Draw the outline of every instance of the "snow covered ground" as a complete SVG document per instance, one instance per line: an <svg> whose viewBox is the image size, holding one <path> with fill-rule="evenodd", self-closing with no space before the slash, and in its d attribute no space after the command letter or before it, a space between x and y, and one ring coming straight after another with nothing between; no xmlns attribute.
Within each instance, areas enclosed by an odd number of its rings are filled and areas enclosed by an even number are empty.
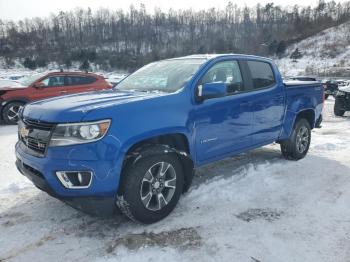
<svg viewBox="0 0 350 262"><path fill-rule="evenodd" d="M334 100L326 101L323 127L312 132L312 143L308 156L303 160L296 162L282 159L278 145L272 145L224 160L197 170L194 185L190 191L182 197L178 206L170 216L161 222L147 226L135 224L118 215L108 219L92 217L75 210L59 201L38 190L17 171L14 165L14 145L17 138L15 126L0 126L0 261L144 261L253 261L349 261L350 255L350 117L335 118L332 112Z"/></svg>
<svg viewBox="0 0 350 262"><path fill-rule="evenodd" d="M288 47L285 53L286 57L283 58L276 61L282 74L289 76L300 75L325 75L330 74L350 77L350 22L348 22L338 26L332 27L317 34L292 45ZM303 57L294 62L290 58L291 53L297 48L302 53Z"/></svg>

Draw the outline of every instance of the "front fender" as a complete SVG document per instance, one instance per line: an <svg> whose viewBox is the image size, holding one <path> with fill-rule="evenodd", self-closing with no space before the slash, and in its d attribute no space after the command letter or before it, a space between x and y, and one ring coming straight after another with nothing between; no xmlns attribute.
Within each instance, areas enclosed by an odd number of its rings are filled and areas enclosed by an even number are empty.
<svg viewBox="0 0 350 262"><path fill-rule="evenodd" d="M126 165L136 165L139 160L146 157L162 154L175 154L180 160L183 166L185 183L184 185L183 192L188 191L192 182L194 174L194 165L192 160L188 154L184 151L180 151L167 145L157 144L159 145L149 144L144 144L134 150L130 154L126 156Z"/></svg>

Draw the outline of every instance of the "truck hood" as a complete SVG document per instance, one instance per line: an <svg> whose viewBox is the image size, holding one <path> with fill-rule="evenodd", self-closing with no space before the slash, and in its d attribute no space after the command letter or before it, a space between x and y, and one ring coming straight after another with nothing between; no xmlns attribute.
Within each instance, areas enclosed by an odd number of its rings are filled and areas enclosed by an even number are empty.
<svg viewBox="0 0 350 262"><path fill-rule="evenodd" d="M338 88L339 90L345 92L350 93L350 85L346 86L342 86Z"/></svg>
<svg viewBox="0 0 350 262"><path fill-rule="evenodd" d="M47 99L31 103L25 106L23 113L23 117L48 122L78 122L82 120L87 113L97 110L113 110L114 107L125 103L130 103L161 96L165 94L134 92L130 92L111 90L106 90L104 91L90 92L70 95Z"/></svg>

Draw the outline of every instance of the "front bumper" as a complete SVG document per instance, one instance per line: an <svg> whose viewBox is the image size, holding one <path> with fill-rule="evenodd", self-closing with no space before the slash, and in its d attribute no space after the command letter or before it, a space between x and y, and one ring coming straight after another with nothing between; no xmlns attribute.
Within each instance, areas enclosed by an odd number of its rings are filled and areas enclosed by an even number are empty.
<svg viewBox="0 0 350 262"><path fill-rule="evenodd" d="M49 148L46 157L38 157L27 153L22 142L16 143L16 166L20 172L33 182L35 186L52 196L59 199L76 208L94 215L106 216L114 213L115 203L115 198L119 184L119 180L120 168L116 159L112 159L104 160L100 154L106 153L103 149L103 145L97 143L75 146L65 147ZM63 186L56 175L56 171L75 171L73 170L90 171L94 172L90 187L82 189L69 189ZM93 152L91 147L94 147L95 157L87 152ZM78 150L79 153L71 151Z"/></svg>

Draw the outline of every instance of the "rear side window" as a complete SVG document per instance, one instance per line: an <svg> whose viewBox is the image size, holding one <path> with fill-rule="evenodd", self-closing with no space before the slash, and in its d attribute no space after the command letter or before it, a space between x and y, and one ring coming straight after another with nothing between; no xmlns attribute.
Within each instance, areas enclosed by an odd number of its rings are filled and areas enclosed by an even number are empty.
<svg viewBox="0 0 350 262"><path fill-rule="evenodd" d="M258 89L270 87L276 83L274 75L271 67L269 63L257 61L247 61L247 64L251 74L253 85L253 89Z"/></svg>
<svg viewBox="0 0 350 262"><path fill-rule="evenodd" d="M68 87L70 85L86 85L91 84L97 81L97 79L95 77L91 76L67 76L66 79Z"/></svg>

